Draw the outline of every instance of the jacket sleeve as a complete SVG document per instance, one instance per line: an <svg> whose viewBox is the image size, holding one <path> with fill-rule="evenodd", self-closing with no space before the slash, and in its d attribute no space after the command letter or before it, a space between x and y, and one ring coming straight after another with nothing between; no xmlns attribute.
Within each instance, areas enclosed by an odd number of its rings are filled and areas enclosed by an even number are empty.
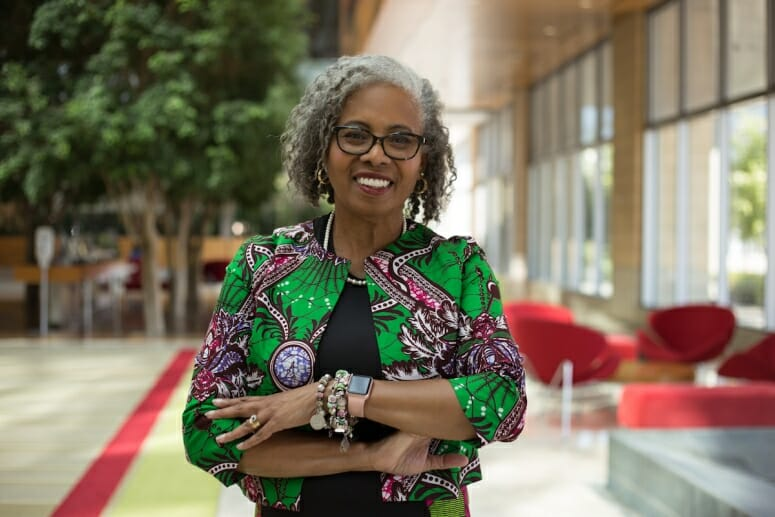
<svg viewBox="0 0 775 517"><path fill-rule="evenodd" d="M513 441L523 430L527 400L525 393L525 381L522 357L510 333L503 313L498 284L481 248L472 241L468 241L464 255L462 275L462 288L459 304L459 340L456 369L459 376L449 380L456 394L461 407L474 428L481 446L493 441Z"/></svg>
<svg viewBox="0 0 775 517"><path fill-rule="evenodd" d="M247 395L263 378L261 372L247 362L251 331L255 311L251 288L256 260L249 241L243 244L227 267L223 284L202 346L195 359L193 375L186 405L183 414L183 439L187 460L194 465L213 475L226 486L240 481L245 475L236 470L243 452L236 448L237 442L220 445L214 440L218 435L232 430L243 422L239 419L221 419L212 421L205 416L206 412L215 408L211 401L215 398L233 398Z"/></svg>

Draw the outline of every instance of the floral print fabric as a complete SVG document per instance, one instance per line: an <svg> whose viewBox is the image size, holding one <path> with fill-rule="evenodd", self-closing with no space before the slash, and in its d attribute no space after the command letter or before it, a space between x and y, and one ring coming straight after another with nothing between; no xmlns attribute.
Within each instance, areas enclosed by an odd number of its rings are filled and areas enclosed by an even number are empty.
<svg viewBox="0 0 775 517"><path fill-rule="evenodd" d="M414 476L381 475L383 501L441 500L459 497L461 486L482 479L476 448L489 442L514 440L523 429L525 404L523 363L503 316L498 285L480 247L473 240L459 237L444 239L419 223L411 223L406 234L365 261L367 284L384 378L399 381L442 377L450 380L462 409L477 433L476 440L462 441L433 440L432 453L461 452L471 459L464 468L429 472ZM323 249L314 236L312 221L277 230L270 236L257 236L245 242L231 262L202 347L197 356L188 400L183 415L184 442L189 461L210 473L227 485L239 483L247 496L263 505L292 510L300 505L302 478L261 478L236 471L242 452L233 444L217 445L215 437L240 425L241 420L208 420L203 414L214 408L211 399L270 394L311 383L317 346L344 285L350 263Z"/></svg>

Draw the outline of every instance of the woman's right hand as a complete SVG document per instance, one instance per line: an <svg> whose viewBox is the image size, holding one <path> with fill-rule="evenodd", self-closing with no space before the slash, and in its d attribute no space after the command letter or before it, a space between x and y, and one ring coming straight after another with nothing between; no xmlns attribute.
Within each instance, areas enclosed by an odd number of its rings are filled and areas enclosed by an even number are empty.
<svg viewBox="0 0 775 517"><path fill-rule="evenodd" d="M442 470L457 467L464 467L468 462L468 458L462 454L452 453L441 455L434 455L429 453L429 446L431 439L419 435L398 431L383 439L367 446L369 452L372 456L372 462L376 471L399 475L414 475L433 470Z"/></svg>

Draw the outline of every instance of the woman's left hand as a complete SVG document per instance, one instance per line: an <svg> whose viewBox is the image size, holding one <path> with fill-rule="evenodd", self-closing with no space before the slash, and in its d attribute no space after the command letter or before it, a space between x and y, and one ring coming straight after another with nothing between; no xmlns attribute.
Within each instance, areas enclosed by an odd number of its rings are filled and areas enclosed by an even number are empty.
<svg viewBox="0 0 775 517"><path fill-rule="evenodd" d="M224 433L216 438L219 444L228 443L252 435L237 446L241 451L257 445L279 431L295 428L308 423L315 408L316 387L313 383L298 388L266 396L253 396L230 399L215 398L213 403L218 409L207 412L206 416L212 420L219 419L246 419L243 423L230 432ZM255 415L257 420L251 425L250 418Z"/></svg>

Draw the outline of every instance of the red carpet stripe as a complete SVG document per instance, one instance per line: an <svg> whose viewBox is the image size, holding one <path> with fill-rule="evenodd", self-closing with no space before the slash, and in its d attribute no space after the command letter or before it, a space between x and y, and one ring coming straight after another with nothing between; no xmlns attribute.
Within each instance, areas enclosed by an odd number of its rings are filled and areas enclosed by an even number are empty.
<svg viewBox="0 0 775 517"><path fill-rule="evenodd" d="M160 411L164 408L183 374L189 370L195 351L190 349L178 352L145 397L138 405L99 456L52 514L52 517L98 517L109 501L135 457L154 424Z"/></svg>

